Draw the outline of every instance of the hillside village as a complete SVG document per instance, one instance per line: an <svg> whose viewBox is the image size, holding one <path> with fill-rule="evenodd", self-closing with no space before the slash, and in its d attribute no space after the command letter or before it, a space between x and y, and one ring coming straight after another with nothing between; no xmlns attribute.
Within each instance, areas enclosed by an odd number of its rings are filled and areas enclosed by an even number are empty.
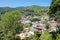
<svg viewBox="0 0 60 40"><path fill-rule="evenodd" d="M49 9L49 7L40 7L40 6L32 5L32 6L28 6L28 7L17 7L17 8L9 8L9 7L7 8L6 6L5 8L2 7L0 12L1 12L1 17L0 20L2 20L0 21L1 24L0 24L0 29L1 30L0 33L1 33L1 36L4 35L3 37L5 38L4 36L12 37L11 39L13 39L14 40L15 36L18 36L15 38L20 39L21 38L21 39L24 39L25 37L30 37L30 36L35 34L35 31L42 32L43 33L43 30L46 30L46 24L45 23L48 22L49 19L49 16L47 15L47 13ZM2 40L2 37L1 37L1 40ZM8 40L11 38L8 38ZM17 38L17 37L19 37L19 38ZM7 33L4 32L7 32ZM2 28L4 28L2 29ZM3 31L3 30L5 30ZM14 35L14 34L16 34ZM3 25L3 26L2 25ZM13 29L12 29L13 28ZM3 34L4 33L4 34ZM6 34L6 35L5 34ZM12 36L13 36L13 37ZM6 38L7 39L7 38Z"/></svg>
<svg viewBox="0 0 60 40"><path fill-rule="evenodd" d="M54 17L49 18L49 15L47 14L47 11L45 13L42 14L42 13L39 13L40 15L36 15L36 13L32 12L30 13L31 10L29 9L24 10L25 11L24 13L25 13L25 15L23 14L23 12L20 12L20 11L12 11L12 12L8 12L3 15L4 17L0 17L3 18L1 19L2 21L0 21L1 22L1 25L0 24L1 28L0 29L2 30L2 27L4 28L6 28L4 29L5 30L4 34L6 31L8 32L8 34L9 34L9 32L11 32L11 37L12 35L14 36L13 34L14 33L16 37L19 37L19 39L23 40L24 39L28 37L28 38L32 35L34 36L36 34L38 36L38 34L35 33L35 31L37 31L42 34L41 35L39 35L40 36L44 35L45 33L44 31L48 31L49 32L49 34L54 31L54 32L60 31L58 30L59 28L57 27L57 25L60 25L60 23L59 22L57 22L57 19ZM3 31L0 32L3 35L2 33L3 33ZM8 35L6 34L7 36L10 36L10 35ZM26 10L28 10L28 11L26 11ZM25 12L27 12L26 14ZM6 17L6 19L4 19ZM14 29L12 29L13 27ZM14 30L13 32L12 30ZM10 13L10 14L7 14ZM4 25L4 26L1 26ZM7 16L7 15L9 15ZM3 22L3 24L2 23ZM6 24L6 23L8 23ZM13 25L15 25L13 26ZM37 10L36 10L37 11ZM21 13L21 14L20 14ZM30 13L30 14L29 14ZM32 13L33 13L33 14ZM28 15L27 15L28 14ZM30 14L31 14L31 15ZM35 14L35 15L34 15ZM2 20L3 19L3 20ZM8 20L7 20L8 19ZM5 23L4 23L5 22ZM7 29L7 30L6 29ZM7 31L8 30L8 31ZM38 37L39 38L39 37ZM18 39L18 38L17 38ZM36 40L37 40L37 39Z"/></svg>
<svg viewBox="0 0 60 40"><path fill-rule="evenodd" d="M28 36L34 35L34 31L38 31L43 33L41 34L44 34L44 30L46 30L47 23L48 24L49 24L48 28L49 27L48 31L49 29L49 32L54 31L52 30L57 31L59 29L55 26L57 26L57 21L54 21L57 19L53 18L49 18L49 16L47 14L46 16L42 15L43 16L21 16L21 20L17 21L20 22L23 24L24 24L24 28L25 32L22 32L19 34L16 35L18 36L22 39L26 38L24 37L30 37ZM37 18L41 20L37 20L31 21L30 18ZM28 26L30 27L25 27Z"/></svg>
<svg viewBox="0 0 60 40"><path fill-rule="evenodd" d="M60 0L1 0L0 3L0 40L60 40Z"/></svg>

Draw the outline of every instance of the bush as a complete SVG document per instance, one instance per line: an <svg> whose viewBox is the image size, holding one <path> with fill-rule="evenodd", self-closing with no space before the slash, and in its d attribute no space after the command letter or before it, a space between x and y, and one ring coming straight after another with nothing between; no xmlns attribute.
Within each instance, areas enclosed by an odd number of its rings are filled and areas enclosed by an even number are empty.
<svg viewBox="0 0 60 40"><path fill-rule="evenodd" d="M60 34L57 34L56 39L56 40L60 40Z"/></svg>
<svg viewBox="0 0 60 40"><path fill-rule="evenodd" d="M41 35L40 40L52 40L52 35L50 34L46 31L45 30L44 34Z"/></svg>
<svg viewBox="0 0 60 40"><path fill-rule="evenodd" d="M36 18L30 18L31 21L40 21L40 19Z"/></svg>
<svg viewBox="0 0 60 40"><path fill-rule="evenodd" d="M30 36L30 37L24 39L27 40L39 40L39 39L41 35L41 33L37 31L35 31L35 34Z"/></svg>

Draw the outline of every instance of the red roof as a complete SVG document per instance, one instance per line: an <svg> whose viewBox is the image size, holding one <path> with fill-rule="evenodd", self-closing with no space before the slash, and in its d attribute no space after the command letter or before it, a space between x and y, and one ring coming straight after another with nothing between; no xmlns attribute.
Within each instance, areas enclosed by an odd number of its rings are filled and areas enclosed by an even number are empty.
<svg viewBox="0 0 60 40"><path fill-rule="evenodd" d="M49 21L52 23L55 23L56 21L54 19Z"/></svg>

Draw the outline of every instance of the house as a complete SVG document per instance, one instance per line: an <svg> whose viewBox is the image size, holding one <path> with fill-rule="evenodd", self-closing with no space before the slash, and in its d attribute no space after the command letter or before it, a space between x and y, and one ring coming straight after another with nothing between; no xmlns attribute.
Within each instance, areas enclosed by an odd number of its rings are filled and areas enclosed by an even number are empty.
<svg viewBox="0 0 60 40"><path fill-rule="evenodd" d="M31 37L29 36L34 35L34 30L32 30L29 28L25 28L26 33L25 31L25 37Z"/></svg>
<svg viewBox="0 0 60 40"><path fill-rule="evenodd" d="M29 20L21 20L17 21L20 22L25 25L28 26L26 25L30 25L31 21Z"/></svg>
<svg viewBox="0 0 60 40"><path fill-rule="evenodd" d="M57 31L57 23L56 18L50 18L49 23L49 28L53 31Z"/></svg>
<svg viewBox="0 0 60 40"><path fill-rule="evenodd" d="M25 38L25 33L21 32L20 34L16 34L16 36L19 36L21 40L24 40Z"/></svg>
<svg viewBox="0 0 60 40"><path fill-rule="evenodd" d="M31 26L33 27L37 27L38 23L38 21L34 21L34 23L33 21Z"/></svg>
<svg viewBox="0 0 60 40"><path fill-rule="evenodd" d="M43 20L39 22L38 26L43 27L47 26L45 24L45 20Z"/></svg>
<svg viewBox="0 0 60 40"><path fill-rule="evenodd" d="M25 22L23 23L25 26L30 25L31 21L29 20L25 20L27 21L23 21Z"/></svg>
<svg viewBox="0 0 60 40"><path fill-rule="evenodd" d="M34 35L34 31L32 30L28 30L30 31L25 32L25 37L31 37L29 36Z"/></svg>

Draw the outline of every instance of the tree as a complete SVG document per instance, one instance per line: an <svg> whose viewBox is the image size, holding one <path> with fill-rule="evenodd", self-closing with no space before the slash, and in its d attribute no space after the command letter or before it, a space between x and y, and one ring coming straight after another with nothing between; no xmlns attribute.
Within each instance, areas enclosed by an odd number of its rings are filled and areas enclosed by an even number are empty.
<svg viewBox="0 0 60 40"><path fill-rule="evenodd" d="M60 34L57 34L56 40L60 40Z"/></svg>
<svg viewBox="0 0 60 40"><path fill-rule="evenodd" d="M50 16L51 17L56 17L58 20L59 18L58 17L60 17L59 14L60 16L60 11L59 13L60 9L60 0L52 0L51 4L49 9L50 9L48 13Z"/></svg>
<svg viewBox="0 0 60 40"><path fill-rule="evenodd" d="M30 18L31 21L40 21L40 19L36 18Z"/></svg>
<svg viewBox="0 0 60 40"><path fill-rule="evenodd" d="M44 34L41 35L40 40L52 40L52 35L47 32L49 31L44 31Z"/></svg>
<svg viewBox="0 0 60 40"><path fill-rule="evenodd" d="M22 18L20 18L21 14L20 12L16 10L17 11L14 11L8 12L3 15L0 23L2 23L0 25L0 29L2 33L0 35L0 40L16 40L15 37L16 34L21 32L23 29L23 24L17 22Z"/></svg>
<svg viewBox="0 0 60 40"><path fill-rule="evenodd" d="M49 9L50 9L48 13L50 16L51 17L56 17L58 22L60 22L60 0L52 0L51 4ZM60 25L58 28L58 31L59 29L58 33L54 32L52 32L52 33L54 40L59 40L60 40L59 38L60 36L60 34L57 34L60 33Z"/></svg>

